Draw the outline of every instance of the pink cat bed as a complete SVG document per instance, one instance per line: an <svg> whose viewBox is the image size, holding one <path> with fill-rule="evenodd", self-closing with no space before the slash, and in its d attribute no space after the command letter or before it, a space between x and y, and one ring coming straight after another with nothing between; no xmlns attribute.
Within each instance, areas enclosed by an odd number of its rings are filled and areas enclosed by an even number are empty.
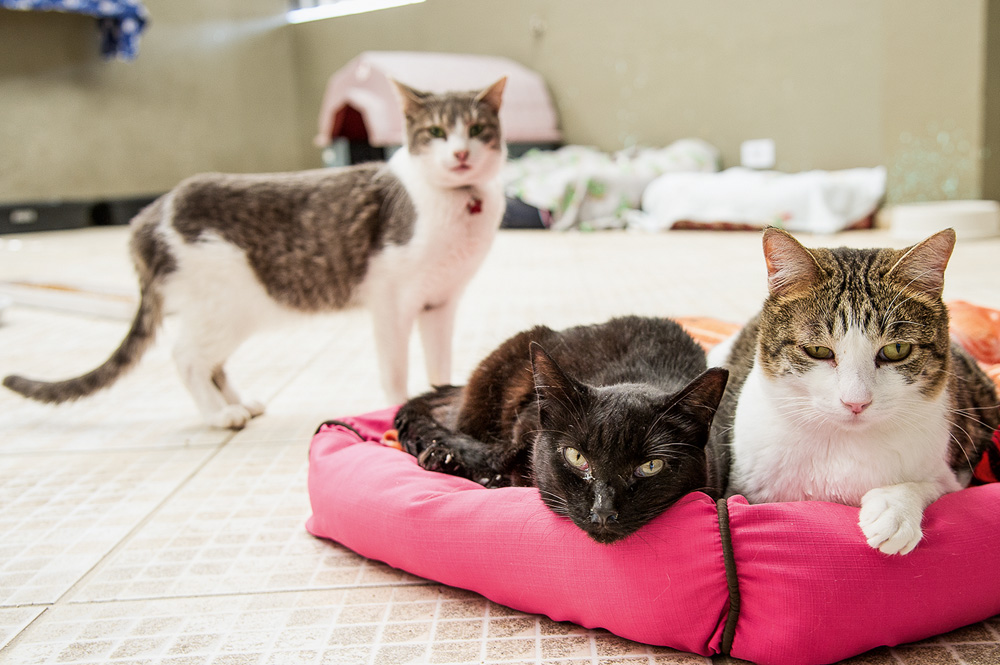
<svg viewBox="0 0 1000 665"><path fill-rule="evenodd" d="M923 522L924 537L915 550L904 556L887 556L867 546L857 523L859 509L823 501L750 505L740 496L718 503L701 493L691 494L629 538L611 545L597 544L565 518L558 517L545 506L534 488L487 489L462 478L422 470L411 455L378 443L392 424L395 408L324 425L310 444L309 490L314 514L306 525L312 534L338 542L361 554L425 578L474 591L510 608L610 631L627 639L707 655L725 653L763 665L828 664L877 647L920 640L1000 614L1000 546L1000 484L994 483L945 495L926 510ZM1000 314L964 303L951 303L953 332L1000 384L1000 358L976 340L1000 339ZM732 333L734 326L708 319L685 319L684 326L708 347ZM996 479L986 462L976 472L983 482ZM1000 432L996 444L987 457L1000 456Z"/></svg>
<svg viewBox="0 0 1000 665"><path fill-rule="evenodd" d="M421 470L413 456L378 443L391 424L395 408L342 420L347 425L324 425L311 443L309 485L313 514L306 526L313 535L334 540L361 554L422 577L473 591L508 607L590 627L600 627L631 640L707 655L725 653L763 665L829 663L878 647L926 638L1000 614L1000 549L996 543L1000 527L1000 484L991 484L946 495L926 510L923 541L907 556L887 556L867 546L857 524L858 508L819 502L750 505L740 496L718 504L702 493L692 493L633 536L613 545L597 544L571 523L546 509L535 488L486 489L466 479Z"/></svg>

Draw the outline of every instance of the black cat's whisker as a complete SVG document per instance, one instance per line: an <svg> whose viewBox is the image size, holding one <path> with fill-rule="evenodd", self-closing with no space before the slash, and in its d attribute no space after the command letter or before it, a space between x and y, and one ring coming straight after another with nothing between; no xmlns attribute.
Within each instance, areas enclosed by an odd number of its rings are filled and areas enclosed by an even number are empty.
<svg viewBox="0 0 1000 665"><path fill-rule="evenodd" d="M668 453L681 450L685 448L699 451L703 448L692 444L680 443L659 444L645 449L652 455Z"/></svg>

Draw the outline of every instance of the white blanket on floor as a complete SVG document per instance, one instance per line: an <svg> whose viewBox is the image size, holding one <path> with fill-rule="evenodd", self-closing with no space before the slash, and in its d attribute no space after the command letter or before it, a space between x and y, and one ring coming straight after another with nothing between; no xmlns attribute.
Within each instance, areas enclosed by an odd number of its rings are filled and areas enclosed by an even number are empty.
<svg viewBox="0 0 1000 665"><path fill-rule="evenodd" d="M776 226L791 231L832 233L845 229L874 212L885 193L886 171L884 167L860 168L836 171L811 171L791 174L734 167L719 173L671 173L660 176L647 187L642 198L642 211L628 215L628 227L646 230L668 229L678 222L748 224L758 226Z"/></svg>

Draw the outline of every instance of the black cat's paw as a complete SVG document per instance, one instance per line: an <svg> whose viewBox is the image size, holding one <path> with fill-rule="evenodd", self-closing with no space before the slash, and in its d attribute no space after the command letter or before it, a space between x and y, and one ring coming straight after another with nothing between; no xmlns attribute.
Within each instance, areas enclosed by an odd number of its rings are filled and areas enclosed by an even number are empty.
<svg viewBox="0 0 1000 665"><path fill-rule="evenodd" d="M502 487L506 487L511 485L510 479L502 474L495 474L486 476L474 478L476 482L486 488L493 489Z"/></svg>
<svg viewBox="0 0 1000 665"><path fill-rule="evenodd" d="M426 470L451 474L452 475L460 475L461 470L464 468L458 455L452 448L444 444L432 440L431 444L422 450L417 457L419 465Z"/></svg>

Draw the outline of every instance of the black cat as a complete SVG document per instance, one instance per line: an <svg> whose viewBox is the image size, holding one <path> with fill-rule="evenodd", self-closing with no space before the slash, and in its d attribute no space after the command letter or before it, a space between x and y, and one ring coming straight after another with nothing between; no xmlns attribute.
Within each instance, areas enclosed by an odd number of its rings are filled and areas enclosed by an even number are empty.
<svg viewBox="0 0 1000 665"><path fill-rule="evenodd" d="M678 324L668 319L623 317L598 325L575 327L559 332L540 325L506 340L477 367L466 386L441 386L402 405L395 422L403 448L417 457L422 468L466 477L486 486L536 485L549 509L570 519L598 543L611 543L630 535L690 491L701 490L716 494L705 451L709 430L729 375L725 369L706 369L705 352Z"/></svg>

